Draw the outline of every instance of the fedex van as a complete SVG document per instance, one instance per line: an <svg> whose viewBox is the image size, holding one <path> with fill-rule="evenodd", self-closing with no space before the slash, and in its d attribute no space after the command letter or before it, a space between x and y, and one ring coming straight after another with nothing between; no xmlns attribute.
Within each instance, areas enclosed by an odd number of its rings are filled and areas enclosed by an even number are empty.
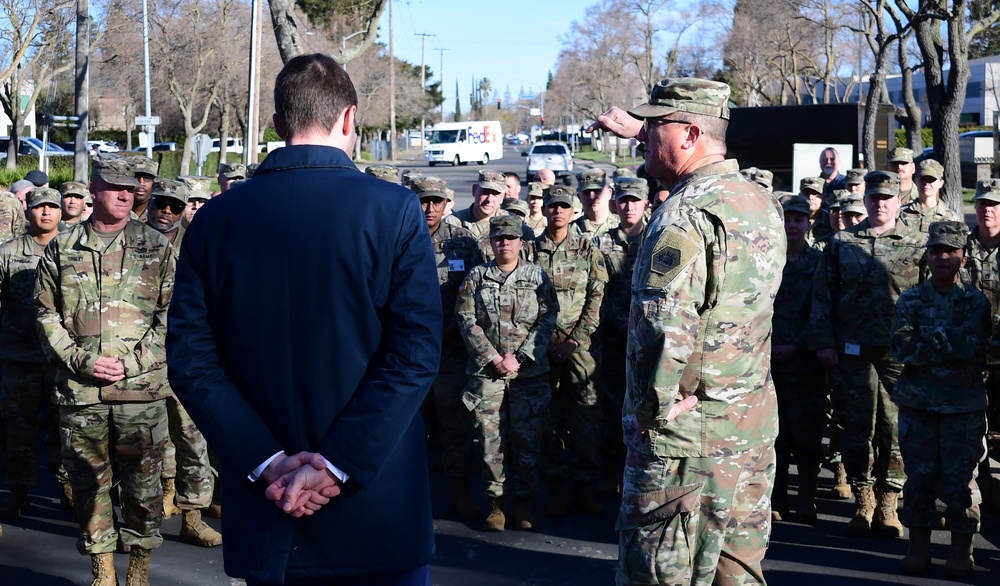
<svg viewBox="0 0 1000 586"><path fill-rule="evenodd" d="M453 165L464 165L471 161L477 161L484 165L495 159L500 159L503 155L503 137L499 121L470 121L462 122L439 123L433 126L429 145L425 147L424 158L430 166L440 163L449 163Z"/></svg>

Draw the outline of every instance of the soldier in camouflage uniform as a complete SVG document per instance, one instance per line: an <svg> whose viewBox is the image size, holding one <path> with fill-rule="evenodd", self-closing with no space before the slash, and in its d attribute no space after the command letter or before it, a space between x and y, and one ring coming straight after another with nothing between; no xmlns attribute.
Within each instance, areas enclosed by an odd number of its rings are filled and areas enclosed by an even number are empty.
<svg viewBox="0 0 1000 586"><path fill-rule="evenodd" d="M741 169L740 172L748 180L756 183L768 191L773 191L773 172L755 167L754 167L750 167L745 169Z"/></svg>
<svg viewBox="0 0 1000 586"><path fill-rule="evenodd" d="M525 224L532 229L534 236L538 236L543 233L547 224L547 220L543 212L543 208L545 189L545 185L539 182L529 182L528 186L527 203L530 211L525 219Z"/></svg>
<svg viewBox="0 0 1000 586"><path fill-rule="evenodd" d="M867 173L868 170L861 168L847 170L844 189L853 194L863 195L865 188L864 177Z"/></svg>
<svg viewBox="0 0 1000 586"><path fill-rule="evenodd" d="M807 177L800 180L799 194L808 198L810 202L811 214L810 219L811 225L806 237L809 244L813 245L829 238L835 231L831 228L827 212L824 208L823 192L826 181L821 177Z"/></svg>
<svg viewBox="0 0 1000 586"><path fill-rule="evenodd" d="M69 227L82 221L83 214L86 208L86 200L90 195L86 183L71 181L62 184L59 189L61 196L62 219L59 225L59 230L61 231Z"/></svg>
<svg viewBox="0 0 1000 586"><path fill-rule="evenodd" d="M917 199L899 208L899 219L909 227L922 232L927 232L933 222L945 222L950 221L959 222L963 219L938 197L944 184L944 167L933 159L923 159L917 169Z"/></svg>
<svg viewBox="0 0 1000 586"><path fill-rule="evenodd" d="M509 214L517 216L523 221L525 220L529 212L528 204L524 201L516 198L509 197L505 197L500 208Z"/></svg>
<svg viewBox="0 0 1000 586"><path fill-rule="evenodd" d="M927 247L930 278L920 285L902 293L896 303L891 346L893 354L904 367L890 397L899 407L899 441L906 469L905 498L901 518L910 531L910 547L900 567L905 574L921 574L929 567L931 531L937 527L939 515L935 503L939 499L946 505L945 520L951 535L951 551L943 572L950 577L968 577L973 573L972 541L980 526L980 494L976 483L977 467L985 456L986 409L987 400L982 372L985 365L985 348L991 337L990 303L980 291L959 281L959 270L964 264L968 229L961 221L932 222Z"/></svg>
<svg viewBox="0 0 1000 586"><path fill-rule="evenodd" d="M627 138L634 136L647 143L646 170L671 189L670 196L655 212L647 226L633 276L633 295L629 326L627 386L623 414L623 426L627 452L618 529L620 533L617 584L764 584L761 566L770 530L770 486L774 475L773 444L777 431L777 404L770 374L771 316L785 255L781 210L772 195L740 175L736 160L725 160L729 89L726 84L695 78L664 79L653 87L649 101L626 114L616 107L598 118L598 126Z"/></svg>
<svg viewBox="0 0 1000 586"><path fill-rule="evenodd" d="M27 228L24 205L11 191L0 192L0 245L24 234Z"/></svg>
<svg viewBox="0 0 1000 586"><path fill-rule="evenodd" d="M926 235L914 231L897 221L899 182L897 174L875 170L866 176L866 194L863 198L870 216L859 225L841 231L829 242L815 274L810 321L810 347L827 368L832 368L834 420L843 430L840 447L847 475L856 499L856 513L846 528L850 536L870 535L876 511L881 535L898 538L903 532L896 513L897 502L905 477L898 445L897 407L888 399L902 367L889 352L892 307L902 292L922 282L925 274L922 264Z"/></svg>
<svg viewBox="0 0 1000 586"><path fill-rule="evenodd" d="M900 205L904 206L915 200L919 197L919 192L914 180L914 175L916 171L916 166L914 162L913 151L907 148L897 147L888 152L887 170L898 175L900 183Z"/></svg>
<svg viewBox="0 0 1000 586"><path fill-rule="evenodd" d="M502 201L502 194L506 188L504 174L488 169L484 169L479 172L477 181L472 187L473 203L467 208L455 212L446 218L446 222L460 226L470 231L474 237L484 242L483 247L485 253L489 247L489 241L490 219L495 215L507 215L500 208Z"/></svg>
<svg viewBox="0 0 1000 586"><path fill-rule="evenodd" d="M176 179L185 184L188 188L189 192L187 204L182 220L182 226L186 229L197 212L212 196L210 190L211 179L207 177L181 176Z"/></svg>
<svg viewBox="0 0 1000 586"><path fill-rule="evenodd" d="M224 162L219 164L219 168L217 180L220 187L220 193L224 192L231 188L234 181L246 180L247 176L247 171L245 165L238 163L228 163Z"/></svg>
<svg viewBox="0 0 1000 586"><path fill-rule="evenodd" d="M158 162L143 155L130 155L129 161L135 169L135 176L140 186L135 191L132 213L130 218L145 223L147 219L147 213L150 200L152 196L153 183L158 175Z"/></svg>
<svg viewBox="0 0 1000 586"><path fill-rule="evenodd" d="M401 185L405 187L409 187L415 182L425 176L422 173L415 169L410 168L403 171L401 175Z"/></svg>
<svg viewBox="0 0 1000 586"><path fill-rule="evenodd" d="M392 165L384 164L374 164L365 168L365 173L393 184L402 185L398 168Z"/></svg>
<svg viewBox="0 0 1000 586"><path fill-rule="evenodd" d="M841 199L840 215L844 228L850 228L858 225L868 217L868 213L864 203L864 196L852 193Z"/></svg>
<svg viewBox="0 0 1000 586"><path fill-rule="evenodd" d="M169 437L164 452L162 478L163 485L164 519L177 514L182 514L182 524L179 537L182 542L205 547L221 546L222 536L202 520L202 514L212 503L215 483L206 440L175 396L171 393L166 397L169 431ZM171 242L176 261L182 242L185 229L180 225L189 195L188 187L178 180L158 179L153 184L152 199L148 215L148 225L163 235Z"/></svg>
<svg viewBox="0 0 1000 586"><path fill-rule="evenodd" d="M10 493L9 500L0 507L0 517L15 518L29 509L28 490L36 484L37 452L39 430L39 414L44 405L52 401L55 381L55 369L47 359L35 324L34 291L37 265L45 246L57 235L60 216L60 195L55 189L37 188L30 192L27 199L29 224L29 233L0 246L0 362L0 412L5 430L6 478ZM66 494L69 480L64 469L60 467L57 418L51 416L49 433L51 465ZM55 409L51 407L46 411L55 416Z"/></svg>
<svg viewBox="0 0 1000 586"><path fill-rule="evenodd" d="M503 532L505 525L504 496L507 489L514 494L514 526L520 529L531 530L537 525L530 507L531 497L537 488L538 460L551 394L547 376L549 369L547 351L554 329L559 308L555 290L542 268L518 258L522 244L521 220L507 216L491 219L490 239L494 250L494 260L473 269L466 278L458 294L456 317L469 354L467 367L468 381L462 400L475 416L475 434L482 451L484 480L491 507L486 523L486 530Z"/></svg>
<svg viewBox="0 0 1000 586"><path fill-rule="evenodd" d="M59 234L47 247L38 268L35 303L47 353L58 364L56 398L59 410L64 462L71 473L74 501L81 534L78 550L91 556L96 585L116 584L112 555L119 535L111 519L112 457L121 480L123 514L122 543L130 548L129 583L148 581L150 552L163 542L159 529L162 519L161 455L168 435L165 399L167 394L164 342L167 312L174 278L174 256L168 240L145 224L129 220L136 181L134 169L124 157L95 158L91 186L96 206L91 219Z"/></svg>
<svg viewBox="0 0 1000 586"><path fill-rule="evenodd" d="M603 454L604 473L598 495L618 495L625 458L625 448L622 435L621 415L626 385L626 356L628 317L631 304L631 287L632 275L646 223L645 212L648 206L648 185L646 180L632 177L621 177L614 182L614 198L620 220L619 226L595 238L595 244L604 256L608 275L598 335L601 342L600 402L604 424Z"/></svg>
<svg viewBox="0 0 1000 586"><path fill-rule="evenodd" d="M619 217L612 213L609 203L611 199L612 187L608 184L605 171L598 169L592 169L577 174L578 188L577 196L582 204L583 216L572 223L571 231L588 239L593 239L617 227L619 223Z"/></svg>
<svg viewBox="0 0 1000 586"><path fill-rule="evenodd" d="M430 394L436 418L441 445L441 459L443 471L451 480L452 489L451 510L463 519L473 519L481 513L469 493L468 480L474 445L474 419L462 400L467 381L466 371L468 356L455 315L455 306L460 286L469 272L484 262L477 240L465 229L441 221L446 202L451 198L443 181L439 178L421 176L409 186L419 197L435 251L444 322L439 370Z"/></svg>
<svg viewBox="0 0 1000 586"><path fill-rule="evenodd" d="M850 191L837 189L831 193L830 201L827 209L830 228L836 233L845 228L841 214L842 200L850 195Z"/></svg>
<svg viewBox="0 0 1000 586"><path fill-rule="evenodd" d="M1000 179L986 179L977 182L977 192L973 199L978 224L971 232L966 247L966 264L962 271L962 280L985 294L991 305L992 328L991 338L986 353L986 385L988 401L987 415L988 427L987 444L990 458L1000 459L1000 260L998 256L1000 248ZM992 473L988 457L981 466L978 481L982 492L984 505L1000 512L1000 473Z"/></svg>
<svg viewBox="0 0 1000 586"><path fill-rule="evenodd" d="M772 374L778 399L780 432L776 442L776 471L772 501L772 519L781 520L788 515L787 491L789 459L794 455L797 465L799 480L798 503L795 515L800 522L814 523L817 515L815 502L818 474L824 455L822 441L828 418L827 410L829 389L824 367L808 348L808 325L814 273L822 253L807 243L805 237L809 227L810 203L804 196L793 195L782 199L787 249L781 284L774 303L772 351Z"/></svg>
<svg viewBox="0 0 1000 586"><path fill-rule="evenodd" d="M586 515L601 515L603 508L593 495L591 484L599 475L599 443L604 434L601 424L600 409L595 381L599 371L597 361L591 353L591 337L598 327L605 286L608 278L603 257L589 239L571 232L570 223L575 195L571 188L559 184L549 188L545 203L547 225L545 233L534 240L525 252L526 259L544 269L557 293L559 309L554 333L548 348L549 380L552 391L552 403L543 443L543 461L551 489L551 502L547 513L554 518L567 515L567 478L575 483L575 508Z"/></svg>

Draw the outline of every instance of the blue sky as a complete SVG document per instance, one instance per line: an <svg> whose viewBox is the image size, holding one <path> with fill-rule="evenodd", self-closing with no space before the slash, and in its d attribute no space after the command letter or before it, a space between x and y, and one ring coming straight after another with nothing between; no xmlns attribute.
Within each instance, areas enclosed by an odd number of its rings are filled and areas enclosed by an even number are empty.
<svg viewBox="0 0 1000 586"><path fill-rule="evenodd" d="M439 79L441 64L438 48L450 49L443 54L445 110L454 109L455 82L457 78L463 112L467 110L472 78L488 77L502 99L507 86L515 100L520 89L537 91L543 90L549 70L554 70L561 44L559 39L566 34L574 20L582 19L586 9L595 0L393 0L394 53L397 57L418 65L421 61L421 37L415 33L429 33L437 36L426 38L426 64L433 69L434 80ZM380 24L379 41L388 43L388 9Z"/></svg>

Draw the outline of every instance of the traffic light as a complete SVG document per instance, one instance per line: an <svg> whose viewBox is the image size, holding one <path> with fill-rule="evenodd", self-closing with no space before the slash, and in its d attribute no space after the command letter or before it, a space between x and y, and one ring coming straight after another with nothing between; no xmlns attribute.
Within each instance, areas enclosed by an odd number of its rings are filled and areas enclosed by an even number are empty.
<svg viewBox="0 0 1000 586"><path fill-rule="evenodd" d="M541 118L541 123L543 127L545 123L545 118L543 115Z"/></svg>
<svg viewBox="0 0 1000 586"><path fill-rule="evenodd" d="M500 110L501 108L501 99L498 99L497 102L497 109Z"/></svg>

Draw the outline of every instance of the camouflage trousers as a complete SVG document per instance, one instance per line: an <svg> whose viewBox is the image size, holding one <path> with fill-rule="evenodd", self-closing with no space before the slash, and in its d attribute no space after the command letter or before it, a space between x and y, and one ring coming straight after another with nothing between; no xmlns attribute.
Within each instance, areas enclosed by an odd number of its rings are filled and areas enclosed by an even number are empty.
<svg viewBox="0 0 1000 586"><path fill-rule="evenodd" d="M8 484L29 487L36 485L38 461L37 457L40 428L40 413L45 407L49 452L49 464L60 483L69 480L61 461L57 407L50 403L54 391L56 368L51 365L4 360L0 366L0 412L5 430L6 479Z"/></svg>
<svg viewBox="0 0 1000 586"><path fill-rule="evenodd" d="M214 485L214 475L209 460L207 442L175 395L170 395L165 399L168 419L169 436L164 451L162 477L166 479L172 478L176 479L176 503L179 508L187 510L207 508L211 504Z"/></svg>
<svg viewBox="0 0 1000 586"><path fill-rule="evenodd" d="M154 549L162 543L160 531L163 501L161 480L163 451L168 435L168 427L165 400L142 403L117 403L59 407L60 428L63 444L63 457L69 469L77 518L82 533L77 548L83 554L115 552L118 534L114 525L111 492L114 471L120 475L121 502L124 521L120 538L125 545Z"/></svg>
<svg viewBox="0 0 1000 586"><path fill-rule="evenodd" d="M840 354L836 375L838 380L833 389L834 420L843 430L840 439L842 459L849 482L856 492L862 487L873 486L882 490L897 492L902 490L906 478L898 441L898 408L889 398L902 366L889 356L872 361L859 357Z"/></svg>
<svg viewBox="0 0 1000 586"><path fill-rule="evenodd" d="M547 374L532 377L507 379L491 379L470 375L462 401L475 417L475 434L480 446L486 494L492 498L505 494L505 482L509 481L509 487L514 496L528 496L537 490L540 446L547 420L551 394Z"/></svg>
<svg viewBox="0 0 1000 586"><path fill-rule="evenodd" d="M621 509L616 528L619 532L619 557L616 579L617 585L713 585L765 584L761 564L768 543L770 528L770 493L775 471L773 446L767 445L723 458L675 458L659 459L630 450L626 458Z"/></svg>
<svg viewBox="0 0 1000 586"><path fill-rule="evenodd" d="M775 443L776 459L779 475L787 472L790 456L794 455L801 476L808 475L815 477L824 458L823 435L828 423L828 388L825 372L791 372L772 369L772 376L777 394L779 417L779 434Z"/></svg>
<svg viewBox="0 0 1000 586"><path fill-rule="evenodd" d="M906 468L905 497L900 517L902 523L908 527L936 528L939 516L934 502L939 498L946 506L945 517L948 529L956 533L977 533L980 527L980 504L982 500L976 480L979 464L985 456L986 417L983 412L940 414L900 406L899 411L899 440Z"/></svg>
<svg viewBox="0 0 1000 586"><path fill-rule="evenodd" d="M549 380L551 389L551 404L543 441L542 463L547 477L567 478L577 481L589 481L597 478L600 470L599 447L604 434L599 401L595 383L598 368L595 360L587 348L579 347L560 364L550 358Z"/></svg>
<svg viewBox="0 0 1000 586"><path fill-rule="evenodd" d="M469 473L475 439L473 416L462 401L462 395L469 377L464 371L470 359L464 347L460 348L444 346L441 350L441 364L431 389L430 395L434 401L434 411L437 417L438 435L441 440L441 466L446 474L453 478L465 478Z"/></svg>

